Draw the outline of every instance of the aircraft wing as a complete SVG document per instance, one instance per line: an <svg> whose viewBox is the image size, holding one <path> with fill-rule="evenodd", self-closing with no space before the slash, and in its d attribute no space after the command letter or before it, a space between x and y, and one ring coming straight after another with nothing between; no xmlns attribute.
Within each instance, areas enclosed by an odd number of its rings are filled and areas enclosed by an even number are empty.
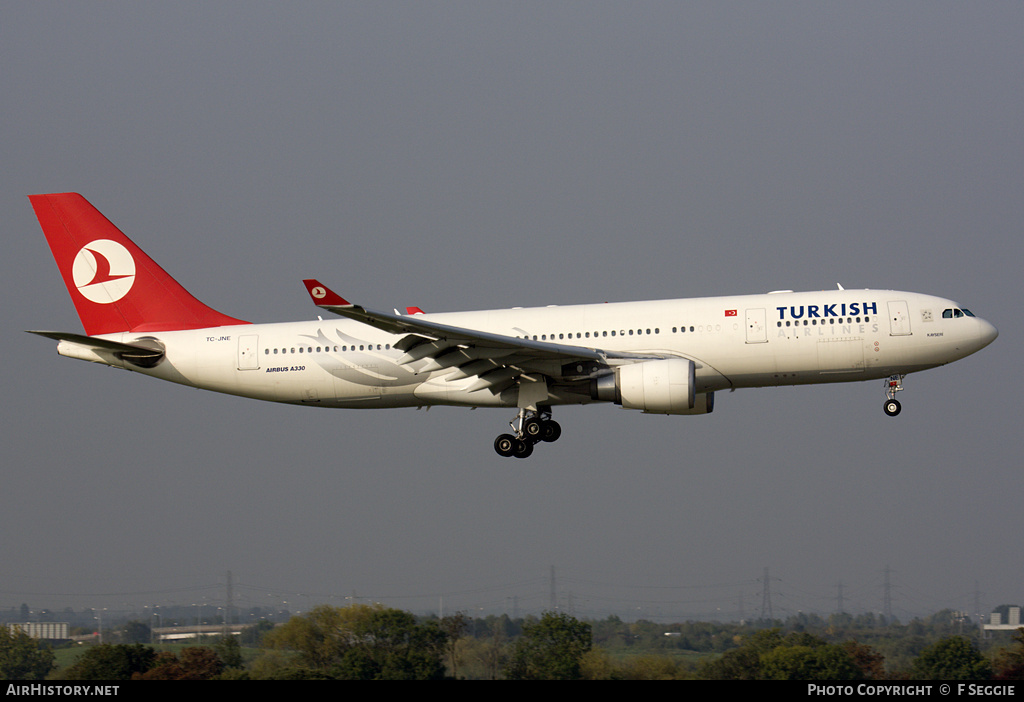
<svg viewBox="0 0 1024 702"><path fill-rule="evenodd" d="M405 316L372 310L349 302L316 280L308 279L303 281L314 303L320 308L393 334L407 334L393 346L406 353L398 361L404 364L427 361L417 372L426 372L453 368L458 369L447 378L453 380L475 376L479 377L469 390L487 389L496 393L509 386L522 374L538 373L560 380L582 380L607 371L609 366L661 357L649 354L638 354L534 340L443 324L425 319L419 314Z"/></svg>

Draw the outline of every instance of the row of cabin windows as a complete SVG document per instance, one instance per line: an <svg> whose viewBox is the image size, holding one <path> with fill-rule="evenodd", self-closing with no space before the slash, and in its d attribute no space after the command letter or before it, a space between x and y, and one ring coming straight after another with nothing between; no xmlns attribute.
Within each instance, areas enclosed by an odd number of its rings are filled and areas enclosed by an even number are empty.
<svg viewBox="0 0 1024 702"><path fill-rule="evenodd" d="M802 326L817 325L819 320L815 319L808 320L806 319L802 321ZM828 321L829 324L844 324L843 318L829 318ZM861 317L851 318L846 319L845 324L852 324L856 321L859 325L862 321ZM800 319L792 323L792 326L801 326ZM871 317L863 317L863 323L869 322ZM782 327L784 322L778 321L776 326ZM785 325L787 327L791 326L791 322L786 320ZM826 320L821 318L821 324L825 326Z"/></svg>
<svg viewBox="0 0 1024 702"><path fill-rule="evenodd" d="M638 329L585 332L534 335L516 337L521 338L544 341L551 341L568 339L597 338L603 337L655 335L660 334L660 328L649 328L645 329ZM693 332L697 329L693 326L672 327L671 333L678 333Z"/></svg>
<svg viewBox="0 0 1024 702"><path fill-rule="evenodd" d="M659 334L660 330L656 328L652 329L623 330L618 332L614 331L592 332L584 332L552 334L545 334L521 337L516 337L536 340L549 341L578 338L595 338L613 336L628 336L648 334Z"/></svg>
<svg viewBox="0 0 1024 702"><path fill-rule="evenodd" d="M290 354L300 353L340 352L374 350L390 350L390 344L361 344L357 346L355 345L305 347L277 348L265 348L265 355Z"/></svg>

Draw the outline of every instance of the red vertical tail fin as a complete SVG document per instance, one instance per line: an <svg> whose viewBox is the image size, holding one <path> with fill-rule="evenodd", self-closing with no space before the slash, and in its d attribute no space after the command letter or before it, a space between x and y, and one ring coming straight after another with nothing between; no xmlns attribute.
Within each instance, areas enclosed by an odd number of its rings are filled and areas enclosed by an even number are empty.
<svg viewBox="0 0 1024 702"><path fill-rule="evenodd" d="M194 329L248 323L224 315L203 304L189 293L83 197L74 193L30 195L30 200L87 334L94 335L130 331L134 332Z"/></svg>

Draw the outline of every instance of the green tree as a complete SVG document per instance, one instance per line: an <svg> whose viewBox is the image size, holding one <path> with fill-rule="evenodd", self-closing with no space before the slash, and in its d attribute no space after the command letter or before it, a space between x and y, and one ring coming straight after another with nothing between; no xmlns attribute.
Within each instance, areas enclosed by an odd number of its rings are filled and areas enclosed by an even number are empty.
<svg viewBox="0 0 1024 702"><path fill-rule="evenodd" d="M716 660L702 661L700 667L701 677L719 680L755 680L761 678L760 660L762 654L770 651L783 644L784 640L779 629L773 628L756 632L735 649L729 650Z"/></svg>
<svg viewBox="0 0 1024 702"><path fill-rule="evenodd" d="M581 659L592 647L591 626L563 613L544 612L540 620L524 624L522 634L514 643L510 659L506 667L506 676L511 679L548 680L560 680L577 679L581 678Z"/></svg>
<svg viewBox="0 0 1024 702"><path fill-rule="evenodd" d="M977 680L988 679L992 673L991 667L982 655L968 639L960 636L952 636L940 640L924 649L914 662L911 674L916 679L941 680Z"/></svg>
<svg viewBox="0 0 1024 702"><path fill-rule="evenodd" d="M491 680L497 680L507 661L509 631L512 625L507 615L496 617L492 615L484 619L485 632L478 646L471 649L471 654L474 660L478 662L484 671L483 678Z"/></svg>
<svg viewBox="0 0 1024 702"><path fill-rule="evenodd" d="M847 641L841 645L860 672L859 679L883 679L885 675L885 657L871 647L855 641Z"/></svg>
<svg viewBox="0 0 1024 702"><path fill-rule="evenodd" d="M445 635L445 649L449 663L449 669L452 677L458 678L459 654L460 650L459 643L469 624L469 618L462 612L458 612L453 615L443 617L438 624Z"/></svg>
<svg viewBox="0 0 1024 702"><path fill-rule="evenodd" d="M446 676L443 661L444 645L447 637L436 621L429 621L419 625L412 614L396 609L380 607L371 610L368 615L357 620L353 629L355 645L350 646L345 658L345 664L357 664L352 669L353 673L348 675L346 665L342 665L343 677L351 679L417 680L422 679L442 679Z"/></svg>
<svg viewBox="0 0 1024 702"><path fill-rule="evenodd" d="M758 631L736 649L726 652L718 660L701 663L701 676L713 679L848 680L869 677L870 673L865 670L864 665L870 670L878 661L870 649L848 645L832 644L807 632L793 633L783 636L779 628Z"/></svg>
<svg viewBox="0 0 1024 702"><path fill-rule="evenodd" d="M780 646L762 655L759 662L762 678L772 680L853 680L861 678L861 671L842 647L832 644L823 643L819 645L810 645Z"/></svg>
<svg viewBox="0 0 1024 702"><path fill-rule="evenodd" d="M1013 636L1014 644L998 652L994 659L995 678L1002 680L1024 680L1024 628L1019 628Z"/></svg>
<svg viewBox="0 0 1024 702"><path fill-rule="evenodd" d="M436 622L417 623L413 614L377 605L358 605L342 608L323 605L315 608L305 616L294 617L264 638L269 646L297 651L301 663L310 675L348 679L439 679L444 677L443 653L446 636Z"/></svg>
<svg viewBox="0 0 1024 702"><path fill-rule="evenodd" d="M134 678L145 680L207 680L216 678L224 669L224 664L213 649L203 646L183 648L178 655L170 652L162 652L158 654L152 667L147 672L135 674Z"/></svg>
<svg viewBox="0 0 1024 702"><path fill-rule="evenodd" d="M73 664L65 671L64 678L70 680L130 680L135 673L146 673L156 662L156 652L150 647L139 644L101 644L90 648Z"/></svg>
<svg viewBox="0 0 1024 702"><path fill-rule="evenodd" d="M42 680L54 668L54 656L49 647L30 637L19 629L12 630L0 624L0 680Z"/></svg>
<svg viewBox="0 0 1024 702"><path fill-rule="evenodd" d="M351 623L358 614L357 605L345 608L323 605L313 608L307 615L292 617L283 625L264 635L264 644L272 648L282 648L296 651L302 664L307 668L323 670L341 660L345 650L349 645Z"/></svg>
<svg viewBox="0 0 1024 702"><path fill-rule="evenodd" d="M238 638L229 634L218 639L213 648L217 655L224 664L225 667L232 668L242 668L243 662L241 648Z"/></svg>

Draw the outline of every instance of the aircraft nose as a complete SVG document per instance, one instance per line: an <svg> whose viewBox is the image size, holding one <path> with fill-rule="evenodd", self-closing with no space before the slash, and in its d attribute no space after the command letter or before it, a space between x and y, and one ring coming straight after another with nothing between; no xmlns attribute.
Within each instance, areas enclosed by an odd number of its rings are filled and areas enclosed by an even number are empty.
<svg viewBox="0 0 1024 702"><path fill-rule="evenodd" d="M994 325L987 321L982 319L978 319L979 326L978 337L980 344L979 348L982 348L992 343L998 337L998 330Z"/></svg>

